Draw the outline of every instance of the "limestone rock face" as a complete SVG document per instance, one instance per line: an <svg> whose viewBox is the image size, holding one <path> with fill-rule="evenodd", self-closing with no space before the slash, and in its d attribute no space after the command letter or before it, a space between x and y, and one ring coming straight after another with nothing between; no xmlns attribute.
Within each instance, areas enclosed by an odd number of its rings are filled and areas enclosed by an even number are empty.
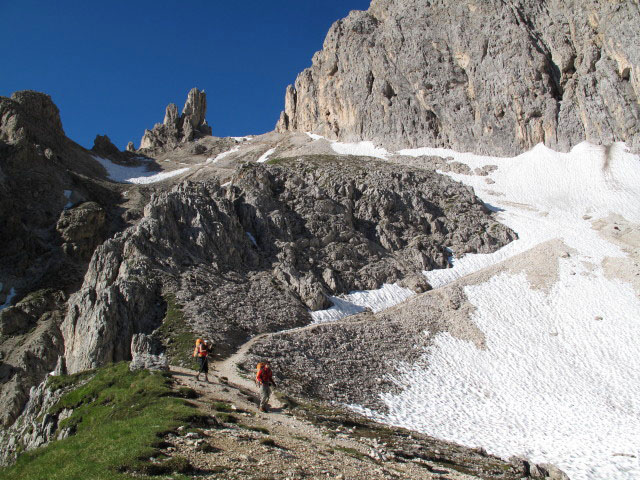
<svg viewBox="0 0 640 480"><path fill-rule="evenodd" d="M63 242L62 247L66 255L73 256L77 256L88 261L97 245L103 240L106 220L106 212L101 206L94 202L85 202L74 208L63 210L57 223L56 228Z"/></svg>
<svg viewBox="0 0 640 480"><path fill-rule="evenodd" d="M205 118L207 105L205 92L193 87L189 93L181 114L179 116L177 106L172 103L167 106L163 123L155 125L152 130L145 130L140 146L141 149L152 149L168 150L174 148L181 143L185 143L206 135L211 135L212 131Z"/></svg>
<svg viewBox="0 0 640 480"><path fill-rule="evenodd" d="M227 188L215 182L183 183L168 192L155 194L145 209L145 217L135 226L100 245L94 253L82 288L70 298L63 328L66 362L70 373L111 362L132 359L131 345L135 334L151 334L164 318L167 294L175 295L191 332L212 339L218 353L231 353L251 335L304 325L310 321L308 310L328 307L327 295L380 287L382 283L393 282L420 270L447 267L447 246L459 253L492 251L514 239L514 233L496 222L470 189L433 172L355 158L307 157L272 165L247 165L238 169Z"/></svg>
<svg viewBox="0 0 640 480"><path fill-rule="evenodd" d="M429 146L499 155L515 155L541 142L563 151L584 140L599 143L623 141L636 150L640 149L640 52L635 41L640 24L638 1L614 2L545 0L538 3L524 0L458 2L453 0L373 0L368 11L354 11L331 27L321 51L315 54L311 64L285 92L285 107L276 127L278 131L309 131L343 141L371 140L391 148Z"/></svg>
<svg viewBox="0 0 640 480"><path fill-rule="evenodd" d="M61 250L56 225L61 215L73 215L64 212L81 201L91 200L101 206L114 204L118 196L93 180L101 177L104 170L89 152L64 136L58 110L48 95L29 91L15 93L9 98L0 96L0 216L2 220L0 230L0 282L2 291L12 288L16 289L18 301L27 292L46 287L65 288L71 283L79 283L82 277L69 274L74 267L67 264L68 259ZM107 137L98 137L98 144L111 145Z"/></svg>
<svg viewBox="0 0 640 480"><path fill-rule="evenodd" d="M134 152L136 151L134 143L131 141L127 143L126 150L128 152Z"/></svg>
<svg viewBox="0 0 640 480"><path fill-rule="evenodd" d="M59 327L63 317L64 302L67 298L62 292L51 289L47 289L30 294L15 305L0 311L0 332L3 340L0 344L0 404L4 405L0 412L0 425L6 427L16 419L29 397L31 387L40 383L47 373L54 369L59 357L64 351L62 336Z"/></svg>

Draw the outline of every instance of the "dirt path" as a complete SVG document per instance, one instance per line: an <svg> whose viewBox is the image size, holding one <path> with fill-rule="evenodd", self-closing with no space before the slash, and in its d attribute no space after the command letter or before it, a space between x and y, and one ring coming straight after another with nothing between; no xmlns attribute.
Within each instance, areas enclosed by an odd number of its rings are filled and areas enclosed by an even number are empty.
<svg viewBox="0 0 640 480"><path fill-rule="evenodd" d="M311 324L304 327L256 336L245 343L230 358L210 363L209 382L196 380L196 371L178 367L170 368L178 387L188 387L197 393L197 398L190 400L209 421L207 425L199 428L187 425L166 436L165 455L185 457L194 468L209 479L277 479L281 480L314 479L417 479L468 480L478 478L515 479L508 465L483 453L402 430L380 425L324 403L286 404L274 395L270 400L271 408L267 414L257 409L258 390L251 378L245 377L237 367L254 344L265 337L315 328L322 324Z"/></svg>
<svg viewBox="0 0 640 480"><path fill-rule="evenodd" d="M433 479L464 480L476 478L446 466L419 458L407 459L388 453L386 440L379 436L387 433L386 429L376 430L358 426L358 431L348 423L343 424L341 419L334 422L313 422L314 417L325 419L332 415L331 409L300 412L300 407L290 410L278 400L271 403L274 408L268 413L258 411L256 403L257 389L250 381L240 375L236 368L237 363L259 337L255 337L244 345L235 355L221 362L214 362L209 373L209 382L197 381L193 370L176 367L170 368L178 386L190 387L198 393L198 399L189 400L197 405L200 412L216 419L217 425L196 429L187 425L178 429L179 433L166 435L166 455L184 457L208 479L336 479Z"/></svg>
<svg viewBox="0 0 640 480"><path fill-rule="evenodd" d="M274 336L314 329L320 325L312 323L304 326L270 333L266 333L255 336L245 343L232 355L224 360L212 363L219 377L226 377L230 383L243 388L257 391L257 388L253 380L241 375L237 367L244 359L246 354L256 342L269 336ZM272 395L270 404L275 408L282 408L283 404L273 395ZM341 323L339 321L334 323Z"/></svg>

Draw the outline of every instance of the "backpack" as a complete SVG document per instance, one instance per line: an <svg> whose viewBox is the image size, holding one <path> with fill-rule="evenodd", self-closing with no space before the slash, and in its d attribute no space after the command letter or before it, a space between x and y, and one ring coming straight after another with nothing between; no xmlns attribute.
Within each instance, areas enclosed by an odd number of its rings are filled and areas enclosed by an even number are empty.
<svg viewBox="0 0 640 480"><path fill-rule="evenodd" d="M261 362L257 364L256 373L256 381L258 377L260 373L260 372L264 366L264 364L265 363Z"/></svg>
<svg viewBox="0 0 640 480"><path fill-rule="evenodd" d="M193 357L197 357L199 352L198 353L198 348L201 343L202 343L202 338L201 340L200 338L196 340L196 343L195 348L193 353Z"/></svg>

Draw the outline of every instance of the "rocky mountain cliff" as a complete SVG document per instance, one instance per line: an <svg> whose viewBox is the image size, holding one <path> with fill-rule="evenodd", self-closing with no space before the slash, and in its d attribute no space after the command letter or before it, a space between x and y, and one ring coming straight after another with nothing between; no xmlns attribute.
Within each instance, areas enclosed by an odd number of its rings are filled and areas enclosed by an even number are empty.
<svg viewBox="0 0 640 480"><path fill-rule="evenodd" d="M447 245L461 252L490 252L513 239L513 233L493 220L485 206L477 201L471 191L433 172L361 160L342 161L331 157L309 157L262 166L247 164L233 176L230 185L223 187L217 182L185 183L152 198L140 223L100 245L94 254L82 288L70 298L68 313L63 326L67 370L74 372L129 358L133 333L150 333L160 325L166 308L165 295L172 291L183 306L190 329L212 337L220 353L231 353L251 335L304 325L310 321L309 311L331 306L326 297L354 290L376 288L385 282L395 282L422 270L447 267Z"/></svg>
<svg viewBox="0 0 640 480"><path fill-rule="evenodd" d="M304 70L286 91L285 106L277 125L277 131L308 131L343 141L371 140L389 147L435 146L495 155L514 155L541 143L564 151L583 140L605 144L621 140L637 151L640 147L640 77L638 73L640 58L636 33L640 27L640 8L637 0L621 1L500 0L459 2L454 0L373 0L368 11L354 11L331 27L321 51L314 55L311 67Z"/></svg>

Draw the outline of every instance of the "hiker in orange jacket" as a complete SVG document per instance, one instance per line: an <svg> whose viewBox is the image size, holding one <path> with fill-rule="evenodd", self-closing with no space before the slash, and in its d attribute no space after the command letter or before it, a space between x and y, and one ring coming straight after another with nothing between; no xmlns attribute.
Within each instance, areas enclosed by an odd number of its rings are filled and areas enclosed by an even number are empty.
<svg viewBox="0 0 640 480"><path fill-rule="evenodd" d="M273 373L270 366L270 363L266 360L258 370L256 377L256 382L260 388L260 403L259 407L260 411L266 412L268 409L268 403L271 393L271 386L276 387L275 383L273 380Z"/></svg>
<svg viewBox="0 0 640 480"><path fill-rule="evenodd" d="M193 355L197 359L199 366L199 370L195 380L199 380L200 374L204 372L205 379L208 383L208 366L209 346L207 340L197 339L196 344Z"/></svg>

